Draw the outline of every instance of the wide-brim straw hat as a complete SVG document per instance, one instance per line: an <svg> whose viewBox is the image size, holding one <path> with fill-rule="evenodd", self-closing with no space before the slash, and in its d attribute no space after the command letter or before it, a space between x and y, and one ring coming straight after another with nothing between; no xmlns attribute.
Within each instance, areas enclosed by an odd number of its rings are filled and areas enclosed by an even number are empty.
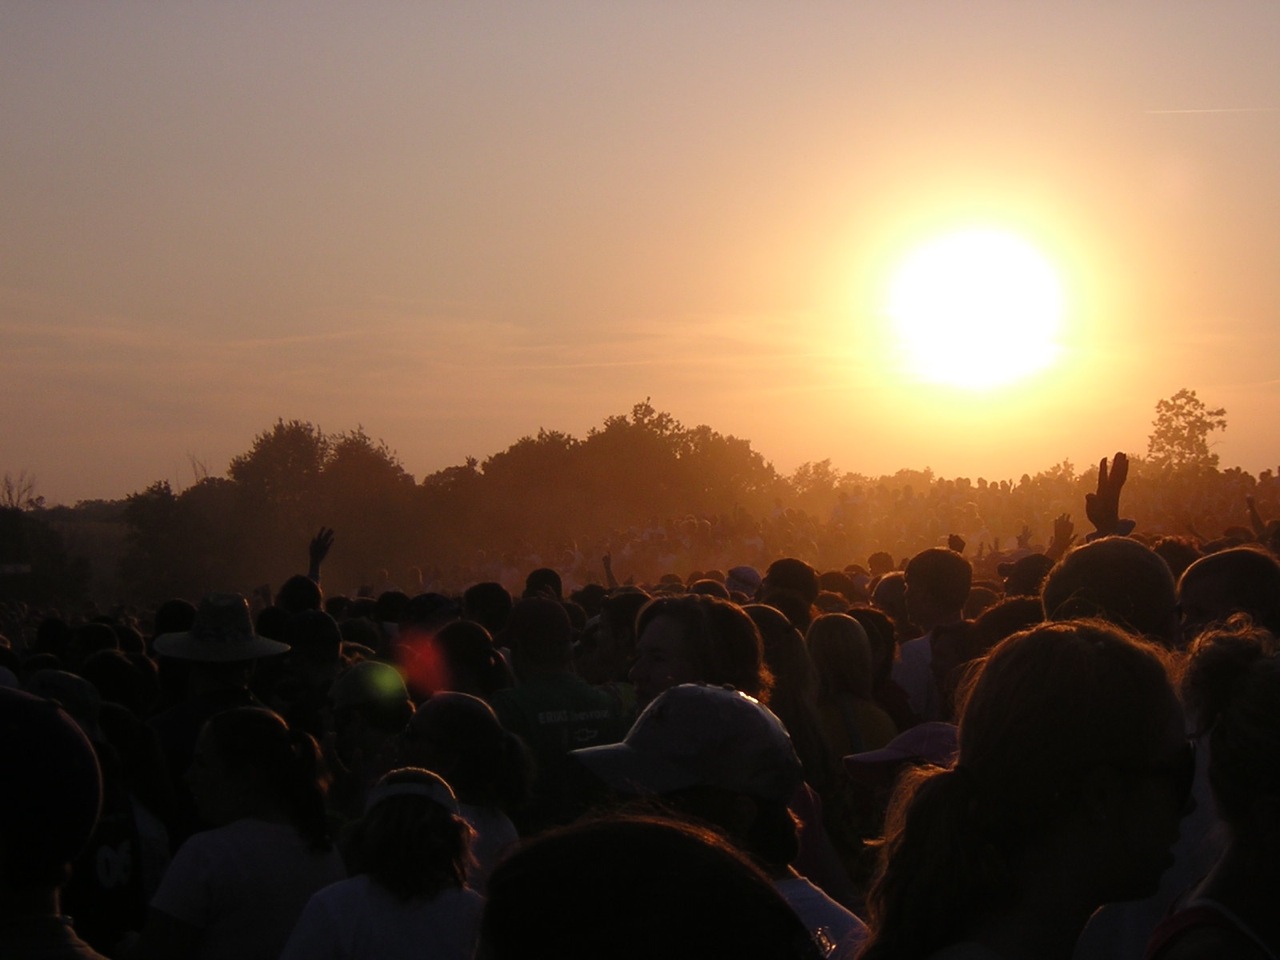
<svg viewBox="0 0 1280 960"><path fill-rule="evenodd" d="M289 645L256 634L247 600L239 594L209 594L201 601L191 630L160 635L155 639L154 648L157 654L179 660L218 663L246 661L289 652Z"/></svg>

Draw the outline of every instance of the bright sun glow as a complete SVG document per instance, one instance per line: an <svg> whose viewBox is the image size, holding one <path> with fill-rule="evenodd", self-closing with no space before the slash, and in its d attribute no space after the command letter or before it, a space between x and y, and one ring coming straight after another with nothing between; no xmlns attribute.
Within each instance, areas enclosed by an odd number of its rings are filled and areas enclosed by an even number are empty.
<svg viewBox="0 0 1280 960"><path fill-rule="evenodd" d="M888 311L908 369L925 381L981 390L1008 384L1051 366L1059 353L1057 338L1063 311L1063 293L1056 271L1037 249L1017 235L994 229L969 229L944 235L914 250L896 271L889 290Z"/></svg>

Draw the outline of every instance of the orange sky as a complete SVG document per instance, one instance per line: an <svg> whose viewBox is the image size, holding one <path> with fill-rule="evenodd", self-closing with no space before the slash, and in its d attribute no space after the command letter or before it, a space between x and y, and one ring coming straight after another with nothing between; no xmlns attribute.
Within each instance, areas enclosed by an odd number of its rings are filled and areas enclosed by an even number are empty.
<svg viewBox="0 0 1280 960"><path fill-rule="evenodd" d="M829 456L838 468L871 474L927 465L945 475L1017 476L1071 457L1079 466L1117 449L1144 452L1155 402L1186 385L1229 414L1221 461L1256 471L1280 462L1269 427L1280 413L1279 276L1273 264L1280 233L1280 76L1273 67L1280 8L1270 3L638 3L102 4L86 2L0 6L0 170L5 186L0 259L0 471L27 471L52 503L125 495L157 479L190 484L192 456L217 473L280 415L385 438L415 476L498 450L541 427L579 434L645 397L683 421L746 437L782 471ZM912 383L888 361L884 302L890 275L905 253L943 230L969 223L1003 226L1032 240L1060 269L1067 297L1062 365L1032 381L979 396Z"/></svg>

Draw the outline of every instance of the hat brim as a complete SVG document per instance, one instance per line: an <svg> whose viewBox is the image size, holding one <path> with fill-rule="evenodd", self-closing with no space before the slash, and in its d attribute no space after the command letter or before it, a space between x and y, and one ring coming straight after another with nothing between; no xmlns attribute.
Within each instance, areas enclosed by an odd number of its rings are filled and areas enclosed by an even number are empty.
<svg viewBox="0 0 1280 960"><path fill-rule="evenodd" d="M616 792L631 795L660 795L696 785L696 778L668 763L637 751L629 744L622 742L574 750L570 753L596 776Z"/></svg>
<svg viewBox="0 0 1280 960"><path fill-rule="evenodd" d="M288 644L258 636L249 637L230 642L199 640L188 631L159 635L152 646L157 654L173 659L197 662L239 662L287 653L291 648Z"/></svg>

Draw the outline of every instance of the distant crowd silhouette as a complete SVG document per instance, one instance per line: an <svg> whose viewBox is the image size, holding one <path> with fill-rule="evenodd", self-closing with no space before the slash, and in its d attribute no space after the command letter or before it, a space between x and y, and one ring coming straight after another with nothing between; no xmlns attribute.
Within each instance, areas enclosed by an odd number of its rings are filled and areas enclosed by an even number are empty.
<svg viewBox="0 0 1280 960"><path fill-rule="evenodd" d="M1083 504L1066 502L1070 481L1028 510L1027 483L881 488L842 498L828 521L782 508L754 528L723 519L658 521L586 559L573 548L551 563L517 549L422 583L326 592L321 573L345 532L322 527L307 546L307 567L272 591L216 592L103 615L6 604L0 641L0 958L331 960L342 958L851 958L917 960L1280 958L1280 530L1277 480L1222 473L1207 488L1147 487L1141 511L1122 500L1131 465L1122 453L1103 461ZM866 557L839 556L855 527L881 545ZM1002 545L989 531L1017 523L1021 533Z"/></svg>

